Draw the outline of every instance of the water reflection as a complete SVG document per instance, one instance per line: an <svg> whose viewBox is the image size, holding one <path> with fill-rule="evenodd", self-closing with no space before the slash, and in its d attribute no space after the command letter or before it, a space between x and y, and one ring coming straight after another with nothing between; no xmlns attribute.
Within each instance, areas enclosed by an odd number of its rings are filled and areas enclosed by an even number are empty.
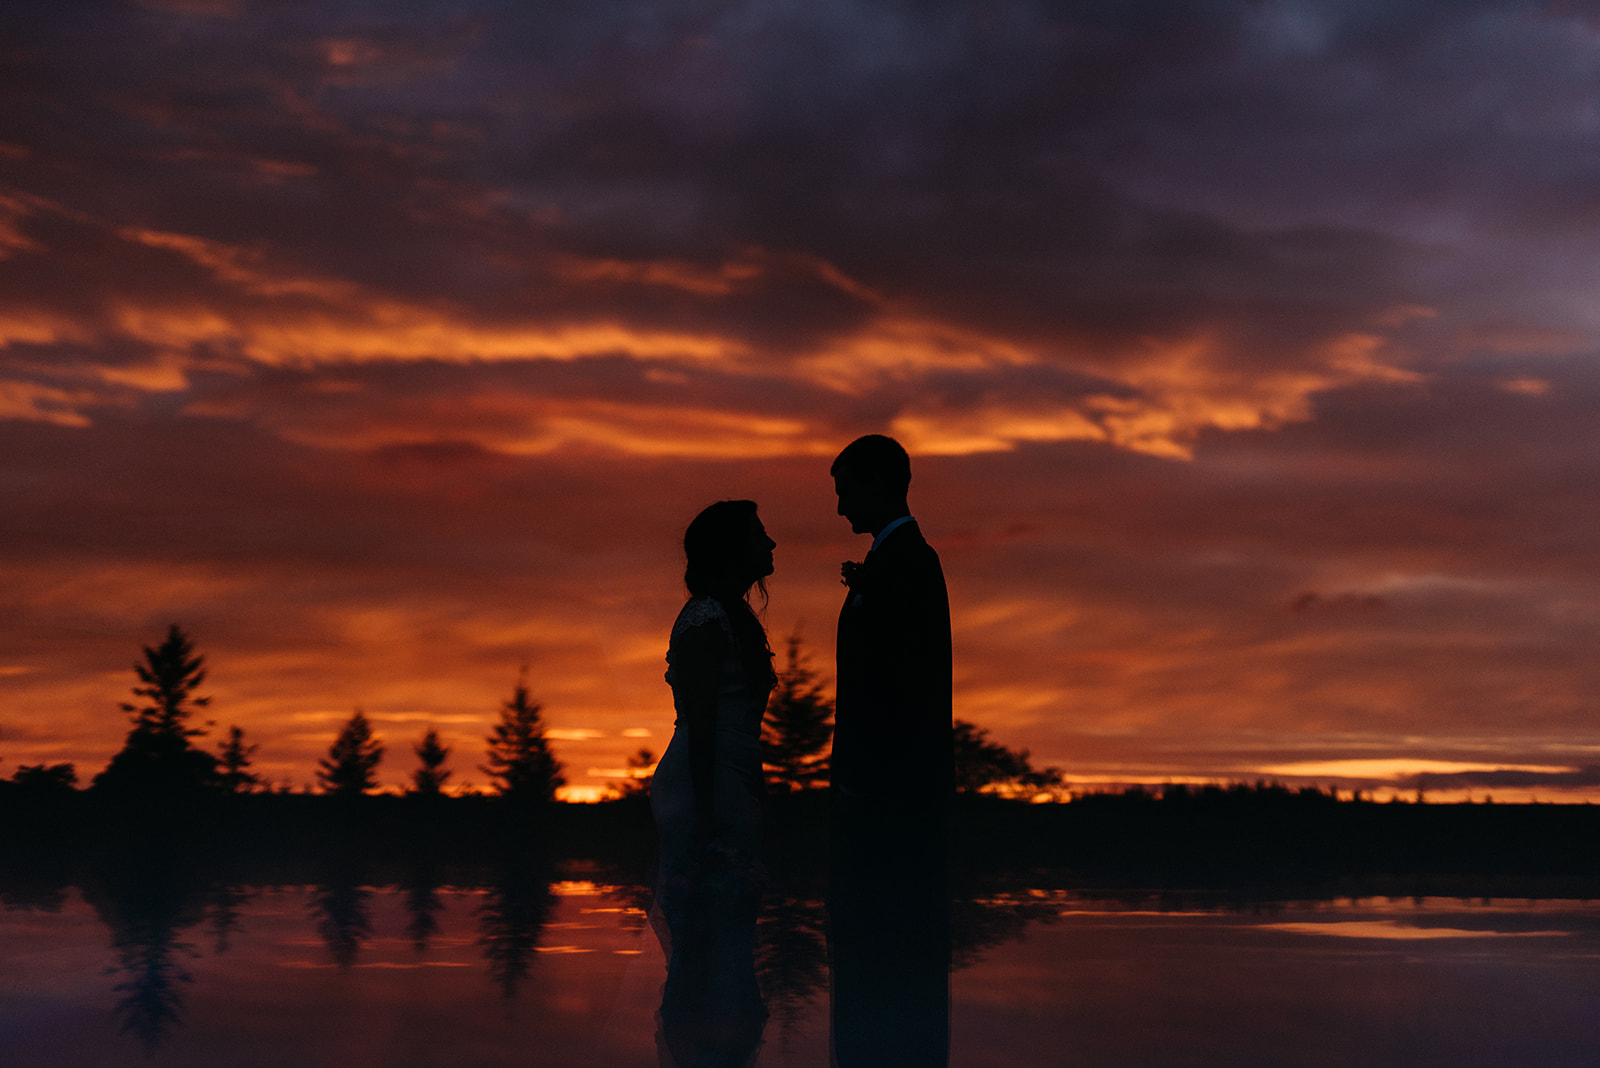
<svg viewBox="0 0 1600 1068"><path fill-rule="evenodd" d="M220 954L228 952L237 933L241 931L243 923L243 909L256 895L245 887L230 880L219 880L213 886L209 911L209 927L213 940L214 952Z"/></svg>
<svg viewBox="0 0 1600 1068"><path fill-rule="evenodd" d="M181 871L124 874L85 886L83 896L109 931L117 962L114 972L123 977L114 984L119 1033L132 1036L148 1055L166 1043L183 1019L184 985L193 982L185 962L200 955L197 946L183 937L185 931L199 924L206 917L199 889L184 879Z"/></svg>
<svg viewBox="0 0 1600 1068"><path fill-rule="evenodd" d="M756 960L757 977L781 1045L788 1048L800 1023L811 1013L817 998L827 988L828 976L826 935L827 929L826 911L822 901L799 894L777 892L766 895L761 911L760 936L757 941Z"/></svg>
<svg viewBox="0 0 1600 1068"><path fill-rule="evenodd" d="M918 1068L944 1066L949 1062L949 975L951 959L950 909L942 835L920 833L912 821L876 822L860 818L842 824L829 899L829 938L832 996L832 1063L842 1068L861 1068L889 1064Z"/></svg>
<svg viewBox="0 0 1600 1068"><path fill-rule="evenodd" d="M512 862L503 866L486 889L477 911L479 941L491 978L499 988L502 999L508 1002L515 998L519 987L528 976L554 903L550 869L532 864Z"/></svg>
<svg viewBox="0 0 1600 1068"><path fill-rule="evenodd" d="M1070 1049L1082 1064L1136 1065L1198 1060L1244 1064L1415 1063L1420 1051L1437 1050L1436 1062L1587 1064L1600 1048L1600 905L1594 902L1412 897L1282 901L1017 887L956 893L942 941L937 908L904 895L826 898L818 885L779 886L761 898L709 894L664 934L642 926L649 893L634 883L608 883L601 872L508 865L495 870L328 868L281 887L150 869L69 883L0 884L0 1028L7 1066L148 1063L178 1068L236 1062L229 1049L260 1049L253 1064L390 1063L457 1064L463 1049L484 1066L537 1063L777 1066L930 1061L1029 1065L1040 1048ZM940 958L945 952L955 971L947 986ZM1309 1056L1311 1025L1322 1053Z"/></svg>
<svg viewBox="0 0 1600 1068"><path fill-rule="evenodd" d="M66 871L46 869L18 874L9 873L0 886L0 906L7 910L23 910L57 914L67 902L70 882Z"/></svg>
<svg viewBox="0 0 1600 1068"><path fill-rule="evenodd" d="M742 1068L755 1062L768 1016L756 967L757 920L768 878L763 868L735 852L708 848L692 853L687 864L662 878L648 915L668 966L657 1017L657 1054L661 1068Z"/></svg>
<svg viewBox="0 0 1600 1068"><path fill-rule="evenodd" d="M659 902L649 915L668 964L659 1013L658 1051L662 1068L740 1068L753 1063L762 1040L767 1014L756 972L756 939L759 893L749 881L724 880L695 883Z"/></svg>
<svg viewBox="0 0 1600 1068"><path fill-rule="evenodd" d="M311 890L310 913L330 958L341 969L348 969L356 963L362 948L373 936L370 912L374 892L371 888L360 885L356 872L346 869L331 874L326 881Z"/></svg>
<svg viewBox="0 0 1600 1068"><path fill-rule="evenodd" d="M432 867L419 867L413 871L402 887L408 919L405 933L417 955L425 954L441 929L439 914L445 906L440 893L441 881Z"/></svg>

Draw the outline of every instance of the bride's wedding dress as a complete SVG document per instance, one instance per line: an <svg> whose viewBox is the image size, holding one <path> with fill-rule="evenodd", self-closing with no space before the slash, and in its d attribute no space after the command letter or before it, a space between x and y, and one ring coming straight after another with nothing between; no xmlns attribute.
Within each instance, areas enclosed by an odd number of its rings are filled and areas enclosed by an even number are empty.
<svg viewBox="0 0 1600 1068"><path fill-rule="evenodd" d="M673 688L677 720L674 735L654 773L649 793L660 842L660 882L664 887L672 878L686 875L695 822L695 786L691 772L688 715L674 669L682 665L684 637L696 627L719 626L726 638L715 716L712 790L714 811L720 830L720 847L731 847L747 865L756 863L761 853L763 775L760 751L761 723L770 690L770 678L751 680L733 626L721 604L711 595L689 599L677 617L669 640L667 681Z"/></svg>

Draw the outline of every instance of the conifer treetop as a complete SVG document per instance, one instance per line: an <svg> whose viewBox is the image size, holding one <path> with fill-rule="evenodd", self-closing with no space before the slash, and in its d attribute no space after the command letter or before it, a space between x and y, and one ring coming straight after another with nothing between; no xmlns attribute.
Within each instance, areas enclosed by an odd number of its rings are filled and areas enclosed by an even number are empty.
<svg viewBox="0 0 1600 1068"><path fill-rule="evenodd" d="M194 709L208 706L211 698L192 696L206 678L205 657L194 654L194 643L178 624L172 623L160 646L143 648L144 661L132 665L141 684L132 688L136 697L144 698L149 704L121 703L120 707L132 717L135 729L184 737L194 737L205 733L204 729L188 727L187 722Z"/></svg>

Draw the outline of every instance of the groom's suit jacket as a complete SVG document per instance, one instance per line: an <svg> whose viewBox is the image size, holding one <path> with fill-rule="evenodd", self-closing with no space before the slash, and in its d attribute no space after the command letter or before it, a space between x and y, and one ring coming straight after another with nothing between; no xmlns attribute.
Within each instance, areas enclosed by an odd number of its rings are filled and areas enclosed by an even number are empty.
<svg viewBox="0 0 1600 1068"><path fill-rule="evenodd" d="M891 531L866 558L853 577L839 619L837 635L837 697L831 774L833 784L847 795L915 809L931 804L941 810L953 787L952 733L952 655L948 596L939 558L912 520Z"/></svg>

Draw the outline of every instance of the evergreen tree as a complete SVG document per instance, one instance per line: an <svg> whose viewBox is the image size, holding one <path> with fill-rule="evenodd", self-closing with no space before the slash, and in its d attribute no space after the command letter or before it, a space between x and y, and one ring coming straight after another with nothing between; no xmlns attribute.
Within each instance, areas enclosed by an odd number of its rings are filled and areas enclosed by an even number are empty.
<svg viewBox="0 0 1600 1068"><path fill-rule="evenodd" d="M653 768L656 763L656 758L652 751L647 748L641 748L625 759L628 776L616 790L616 797L630 797L648 792L653 776Z"/></svg>
<svg viewBox="0 0 1600 1068"><path fill-rule="evenodd" d="M375 769L383 756L383 745L373 736L370 723L359 707L347 722L330 748L328 755L320 760L316 774L318 781L326 793L342 796L360 796L376 787Z"/></svg>
<svg viewBox="0 0 1600 1068"><path fill-rule="evenodd" d="M91 786L98 791L145 797L175 797L218 785L217 758L193 746L189 740L205 732L187 724L195 709L206 707L211 699L193 695L206 677L203 657L195 655L192 641L177 624L171 624L165 640L157 647L144 647L144 661L133 666L140 684L133 687L133 694L143 701L119 704L133 721L124 746L94 779Z"/></svg>
<svg viewBox="0 0 1600 1068"><path fill-rule="evenodd" d="M230 726L228 737L220 746L221 783L229 793L250 792L262 783L260 777L249 770L253 755L258 748L256 744L247 745L243 743L243 730L236 725Z"/></svg>
<svg viewBox="0 0 1600 1068"><path fill-rule="evenodd" d="M816 672L812 670L797 627L787 642L787 663L768 702L762 728L761 751L769 782L785 789L804 789L826 783L829 775L826 750L832 737L834 706Z"/></svg>
<svg viewBox="0 0 1600 1068"><path fill-rule="evenodd" d="M177 624L171 624L164 642L157 648L144 647L145 663L135 663L134 670L143 685L133 687L133 693L152 703L144 705L121 703L120 707L134 719L134 730L143 730L187 738L203 734L205 730L187 727L187 723L194 709L209 706L210 697L193 697L193 691L202 684L206 676L204 657L194 655L193 643Z"/></svg>
<svg viewBox="0 0 1600 1068"><path fill-rule="evenodd" d="M430 726L421 741L412 747L422 766L413 773L414 793L435 797L440 794L443 784L452 775L451 771L441 769L450 752L450 747L443 746L436 730Z"/></svg>
<svg viewBox="0 0 1600 1068"><path fill-rule="evenodd" d="M1055 793L1064 785L1061 773L1057 768L1033 769L1028 749L1012 750L998 743L989 741L989 731L969 721L956 719L953 724L953 738L955 785L958 792L976 793L986 786L998 786L1005 792L1035 794L1042 792Z"/></svg>
<svg viewBox="0 0 1600 1068"><path fill-rule="evenodd" d="M527 669L524 665L511 698L502 704L500 719L488 740L487 763L479 767L490 779L499 794L518 803L535 804L552 800L557 788L565 783L560 764L548 746L539 703L531 701L526 683Z"/></svg>

